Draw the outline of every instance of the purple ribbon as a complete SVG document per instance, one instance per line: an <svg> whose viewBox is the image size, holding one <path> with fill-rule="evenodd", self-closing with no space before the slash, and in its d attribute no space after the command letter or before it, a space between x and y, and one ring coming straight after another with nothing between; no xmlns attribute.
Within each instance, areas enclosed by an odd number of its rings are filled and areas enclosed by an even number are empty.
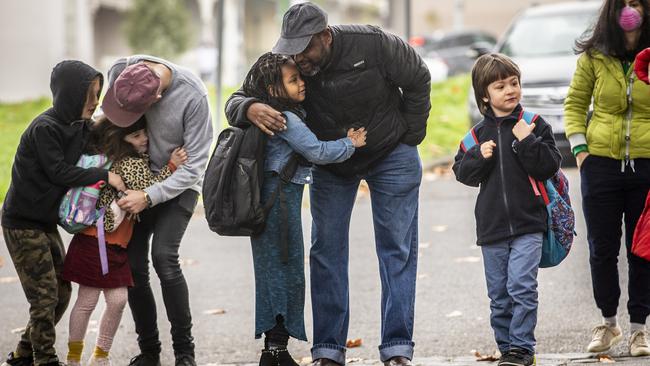
<svg viewBox="0 0 650 366"><path fill-rule="evenodd" d="M105 208L101 208L99 212L99 218L96 225L97 229L98 237L98 242L102 274L105 275L109 272L106 247L104 225L104 220Z"/></svg>

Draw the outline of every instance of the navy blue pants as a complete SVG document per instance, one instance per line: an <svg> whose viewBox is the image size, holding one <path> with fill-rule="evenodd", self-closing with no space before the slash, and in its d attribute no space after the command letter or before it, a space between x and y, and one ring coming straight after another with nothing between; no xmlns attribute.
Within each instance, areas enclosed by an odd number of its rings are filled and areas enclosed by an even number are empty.
<svg viewBox="0 0 650 366"><path fill-rule="evenodd" d="M636 224L642 212L650 183L650 159L635 159L635 172L628 166L621 173L621 161L608 158L590 155L580 168L583 210L587 227L594 298L604 317L611 317L617 314L617 308L621 292L617 266L622 234L622 221L625 227L625 239L628 263L628 286L629 298L627 306L631 322L644 324L650 312L650 262L631 254L632 238Z"/></svg>

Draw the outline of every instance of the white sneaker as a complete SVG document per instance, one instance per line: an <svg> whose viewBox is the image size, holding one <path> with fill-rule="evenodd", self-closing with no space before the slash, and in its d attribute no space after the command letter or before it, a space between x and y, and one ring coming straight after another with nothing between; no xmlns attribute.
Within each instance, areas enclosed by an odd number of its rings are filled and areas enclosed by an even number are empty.
<svg viewBox="0 0 650 366"><path fill-rule="evenodd" d="M111 366L110 358L106 357L97 357L92 356L89 360L87 366Z"/></svg>
<svg viewBox="0 0 650 366"><path fill-rule="evenodd" d="M633 333L630 338L629 344L630 350L630 354L635 357L640 356L646 356L650 355L650 347L647 339L648 335L647 331L642 330L638 330Z"/></svg>
<svg viewBox="0 0 650 366"><path fill-rule="evenodd" d="M587 352L594 352L592 353L608 351L612 347L617 344L622 340L622 332L619 326L612 327L605 325L598 325L593 330L593 337L587 348Z"/></svg>

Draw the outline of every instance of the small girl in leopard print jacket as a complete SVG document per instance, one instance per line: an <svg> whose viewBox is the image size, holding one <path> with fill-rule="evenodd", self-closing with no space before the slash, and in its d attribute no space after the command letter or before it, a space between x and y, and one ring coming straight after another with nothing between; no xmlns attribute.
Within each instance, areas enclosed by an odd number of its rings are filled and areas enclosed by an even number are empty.
<svg viewBox="0 0 650 366"><path fill-rule="evenodd" d="M127 255L126 247L132 235L135 217L129 217L115 203L121 193L107 185L101 190L98 202L98 209L105 208L104 222L106 249L106 256L108 260L108 273L103 274L101 268L97 229L94 225L75 235L70 243L64 264L63 275L64 279L79 284L78 297L70 315L67 364L73 366L80 365L84 339L90 317L97 304L100 293L104 293L106 306L100 322L99 330L94 351L88 365L110 365L108 354L121 319L128 295L128 286L134 286ZM150 169L147 151L148 140L146 130L146 121L144 116L131 126L124 128L115 126L106 118L102 116L93 127L93 148L96 153L104 153L112 163L110 171L120 175L127 188L133 190L142 190L171 176L178 166L187 161L187 154L183 148L177 148L172 152L168 165L155 175Z"/></svg>

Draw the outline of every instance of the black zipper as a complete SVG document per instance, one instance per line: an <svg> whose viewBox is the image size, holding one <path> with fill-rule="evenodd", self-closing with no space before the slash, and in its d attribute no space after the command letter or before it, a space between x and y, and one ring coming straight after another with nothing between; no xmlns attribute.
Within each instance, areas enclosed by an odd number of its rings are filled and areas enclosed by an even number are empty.
<svg viewBox="0 0 650 366"><path fill-rule="evenodd" d="M506 215L511 236L514 235L514 232L511 220L510 219L510 215L508 201L506 192L506 188L505 186L506 182L503 165L503 154L501 148L502 144L501 143L501 134L500 127L502 122L497 122L498 145L497 143L499 154L499 166L501 179L502 195L505 208Z"/></svg>

